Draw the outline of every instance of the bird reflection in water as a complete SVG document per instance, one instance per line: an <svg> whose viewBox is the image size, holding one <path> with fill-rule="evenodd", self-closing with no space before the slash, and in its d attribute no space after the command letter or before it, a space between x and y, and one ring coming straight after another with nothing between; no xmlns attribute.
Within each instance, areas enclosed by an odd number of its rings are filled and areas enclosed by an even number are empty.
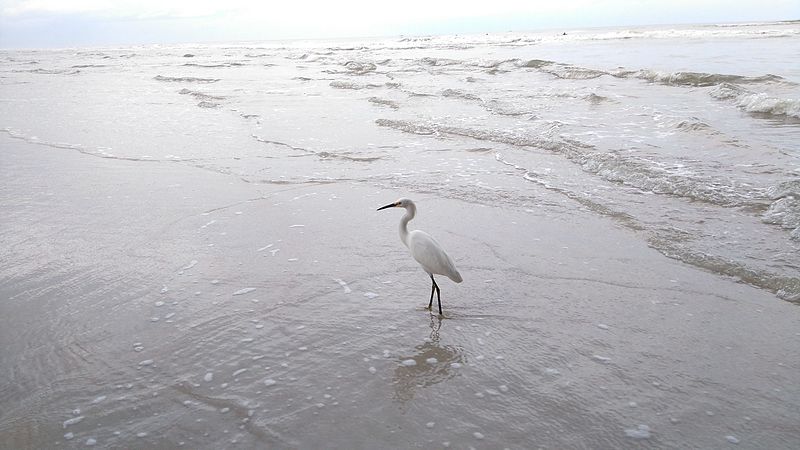
<svg viewBox="0 0 800 450"><path fill-rule="evenodd" d="M413 398L417 389L423 389L454 377L459 371L450 365L456 363L463 364L465 360L462 348L449 345L440 345L440 337L439 332L442 325L442 318L431 315L431 321L430 326L431 330L430 337L421 344L415 347L414 355L400 355L399 364L394 373L393 382L395 390L394 399L402 404ZM408 366L402 362L412 360L416 363Z"/></svg>

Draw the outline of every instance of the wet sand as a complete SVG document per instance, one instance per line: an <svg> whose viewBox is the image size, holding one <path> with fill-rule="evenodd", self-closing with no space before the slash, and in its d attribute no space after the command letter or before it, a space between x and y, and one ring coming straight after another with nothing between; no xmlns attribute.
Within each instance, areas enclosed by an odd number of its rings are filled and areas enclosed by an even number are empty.
<svg viewBox="0 0 800 450"><path fill-rule="evenodd" d="M0 448L76 448L92 445L111 448L650 448L797 448L800 443L800 310L770 293L677 262L648 247L617 222L575 205L564 214L565 199L545 189L531 191L529 202L519 208L474 203L363 183L256 184L178 163L125 161L23 143L2 135L0 243ZM430 290L428 278L407 253L396 232L401 211L375 209L404 195L418 202L418 216L410 225L432 233L454 259L465 282L440 281L445 319L424 310Z"/></svg>

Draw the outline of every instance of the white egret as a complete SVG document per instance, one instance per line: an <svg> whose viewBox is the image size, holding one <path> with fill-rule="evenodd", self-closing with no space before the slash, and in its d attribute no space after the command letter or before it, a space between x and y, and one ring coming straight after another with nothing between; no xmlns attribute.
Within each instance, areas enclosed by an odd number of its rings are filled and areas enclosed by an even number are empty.
<svg viewBox="0 0 800 450"><path fill-rule="evenodd" d="M422 267L432 280L432 288L430 300L427 309L431 310L434 292L436 292L440 316L442 313L440 290L434 278L434 274L446 276L456 283L463 282L462 278L451 259L437 242L428 234L420 230L413 230L409 232L407 225L416 215L416 204L411 200L404 197L395 202L379 208L378 211L393 207L399 207L407 209L400 222L399 231L402 242L408 247L412 256Z"/></svg>

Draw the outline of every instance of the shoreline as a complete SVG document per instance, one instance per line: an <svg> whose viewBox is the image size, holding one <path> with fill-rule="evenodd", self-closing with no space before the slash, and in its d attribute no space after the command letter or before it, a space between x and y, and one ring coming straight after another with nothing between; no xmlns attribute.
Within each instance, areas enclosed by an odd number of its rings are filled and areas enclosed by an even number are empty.
<svg viewBox="0 0 800 450"><path fill-rule="evenodd" d="M542 192L542 209L496 207L348 182L277 187L254 184L182 164L122 161L31 145L2 136L5 221L0 238L7 249L1 268L0 338L4 341L0 441L15 447L80 446L89 438L104 446L175 445L208 448L231 445L286 447L439 446L592 446L636 448L643 443L668 448L727 446L731 435L745 447L791 448L800 441L796 375L800 369L800 319L795 306L763 291L666 258L611 220L580 209L553 215ZM446 248L464 277L464 284L440 282L445 319L439 322L424 310L430 285L397 236L398 212L374 210L403 195L418 201L418 216L409 226L426 230Z"/></svg>

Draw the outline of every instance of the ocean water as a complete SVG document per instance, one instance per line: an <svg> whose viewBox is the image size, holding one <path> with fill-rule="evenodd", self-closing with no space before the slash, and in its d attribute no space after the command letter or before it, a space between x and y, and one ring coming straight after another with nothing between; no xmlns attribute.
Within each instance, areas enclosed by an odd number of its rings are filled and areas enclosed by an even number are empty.
<svg viewBox="0 0 800 450"><path fill-rule="evenodd" d="M800 68L795 61L800 45L797 22L628 29L606 29L493 35L85 49L3 51L1 130L14 138L109 158L178 162L232 175L252 183L338 182L352 180L519 208L525 207L540 185L565 197L569 208L585 208L613 218L667 256L766 289L789 301L800 300L800 198ZM475 155L455 166L436 160L418 164L405 164L419 146ZM523 178L532 184L528 190L502 188L507 178ZM295 158L316 159L322 163L295 170Z"/></svg>
<svg viewBox="0 0 800 450"><path fill-rule="evenodd" d="M511 447L634 448L648 444L669 448L727 446L791 448L797 444L797 403L795 314L800 289L800 22L570 30L504 34L0 51L0 165L7 222L0 226L4 318L0 426L4 448L113 446L287 448ZM403 253L392 213L374 217L374 209L396 199L389 192L420 198L420 217L436 218L466 283L441 285L444 307L454 320L427 319L410 309L428 300L426 279ZM638 299L670 313L632 311L624 299ZM769 326L759 322L763 298L776 304ZM420 301L397 309L393 288ZM485 300L468 306L448 301L455 293ZM492 259L492 267L469 255L476 251ZM472 209L443 205L435 199L449 199ZM587 301L556 304L570 295ZM759 332L738 337L737 328Z"/></svg>

